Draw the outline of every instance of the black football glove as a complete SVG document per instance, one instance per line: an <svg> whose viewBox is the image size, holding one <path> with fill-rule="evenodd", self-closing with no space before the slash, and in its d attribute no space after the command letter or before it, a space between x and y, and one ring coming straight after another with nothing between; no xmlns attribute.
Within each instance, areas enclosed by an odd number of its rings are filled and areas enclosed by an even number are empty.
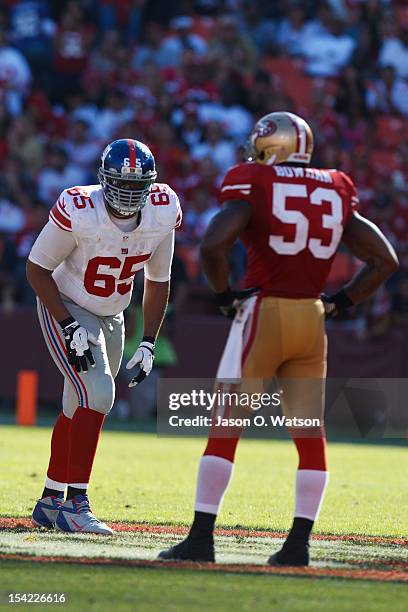
<svg viewBox="0 0 408 612"><path fill-rule="evenodd" d="M229 288L225 291L221 293L215 293L219 309L223 315L229 318L234 318L238 308L243 301L256 294L260 291L259 287L242 290L233 290Z"/></svg>
<svg viewBox="0 0 408 612"><path fill-rule="evenodd" d="M328 319L338 316L342 312L353 305L352 301L343 289L338 292L338 293L328 296L325 294L321 294L321 299L324 305L326 317Z"/></svg>
<svg viewBox="0 0 408 612"><path fill-rule="evenodd" d="M79 372L83 371L84 373L88 372L88 362L91 367L95 367L95 361L89 346L89 342L95 345L101 344L94 335L85 328L80 325L72 316L58 323L60 324L65 341L68 359L68 363L73 366Z"/></svg>

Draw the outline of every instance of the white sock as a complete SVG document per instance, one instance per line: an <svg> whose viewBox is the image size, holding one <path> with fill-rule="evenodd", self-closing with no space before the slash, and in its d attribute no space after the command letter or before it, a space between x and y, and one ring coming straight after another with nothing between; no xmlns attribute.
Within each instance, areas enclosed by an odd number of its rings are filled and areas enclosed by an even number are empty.
<svg viewBox="0 0 408 612"><path fill-rule="evenodd" d="M71 487L79 489L85 489L87 490L89 486L89 483L69 483L68 486Z"/></svg>
<svg viewBox="0 0 408 612"><path fill-rule="evenodd" d="M47 476L45 480L45 486L46 488L62 492L65 492L65 489L67 485L66 483L61 483L57 481L55 481L51 479Z"/></svg>
<svg viewBox="0 0 408 612"><path fill-rule="evenodd" d="M308 470L298 470L296 478L296 492L295 511L294 516L306 518L313 521L317 520L319 514L325 491L329 478L329 472L325 471L306 469Z"/></svg>
<svg viewBox="0 0 408 612"><path fill-rule="evenodd" d="M195 511L204 512L217 515L220 509L222 503L223 497L231 478L234 464L226 459L216 456L208 455L204 455L201 459L198 473L195 504Z"/></svg>

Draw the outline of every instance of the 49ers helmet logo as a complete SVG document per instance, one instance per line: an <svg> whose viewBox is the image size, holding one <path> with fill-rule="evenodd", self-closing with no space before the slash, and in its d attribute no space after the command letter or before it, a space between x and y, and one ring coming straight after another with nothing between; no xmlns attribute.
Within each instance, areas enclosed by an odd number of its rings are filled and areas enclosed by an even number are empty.
<svg viewBox="0 0 408 612"><path fill-rule="evenodd" d="M277 124L272 120L265 120L260 122L255 126L254 131L254 137L264 137L269 136L273 134L277 131Z"/></svg>

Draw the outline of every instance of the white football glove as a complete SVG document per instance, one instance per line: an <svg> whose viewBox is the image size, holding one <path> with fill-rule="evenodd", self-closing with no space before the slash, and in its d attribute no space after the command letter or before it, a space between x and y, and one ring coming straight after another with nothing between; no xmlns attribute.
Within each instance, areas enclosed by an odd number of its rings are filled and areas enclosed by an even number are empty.
<svg viewBox="0 0 408 612"><path fill-rule="evenodd" d="M137 350L126 366L127 369L131 369L137 365L139 366L138 370L135 376L133 377L128 386L131 388L142 382L150 373L153 366L155 344L147 340L143 340L140 344Z"/></svg>

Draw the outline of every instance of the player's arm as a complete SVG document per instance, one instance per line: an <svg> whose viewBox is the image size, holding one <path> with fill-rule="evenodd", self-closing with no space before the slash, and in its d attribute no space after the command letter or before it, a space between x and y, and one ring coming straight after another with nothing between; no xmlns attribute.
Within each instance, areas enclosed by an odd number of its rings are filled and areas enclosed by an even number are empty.
<svg viewBox="0 0 408 612"><path fill-rule="evenodd" d="M203 268L211 288L215 292L219 306L223 314L230 317L235 315L235 300L241 300L253 294L255 290L235 291L230 289L228 281L229 274L228 255L232 247L248 224L251 216L251 205L243 200L233 200L225 202L221 211L213 217L205 233L200 246L200 251Z"/></svg>
<svg viewBox="0 0 408 612"><path fill-rule="evenodd" d="M170 280L159 282L145 278L144 285L143 306L144 328L144 337L149 337L155 340L160 330L165 314L168 302L170 285Z"/></svg>
<svg viewBox="0 0 408 612"><path fill-rule="evenodd" d="M53 271L44 268L28 259L26 266L26 275L29 283L40 300L51 314L57 321L61 321L70 317L70 314L63 303L57 286L52 276Z"/></svg>
<svg viewBox="0 0 408 612"><path fill-rule="evenodd" d="M128 387L132 387L143 381L150 372L153 366L155 342L163 321L166 312L169 296L171 268L174 250L174 229L159 245L151 258L145 265L145 276L143 302L144 334L140 345L135 353L126 366L128 370L139 364L139 369Z"/></svg>
<svg viewBox="0 0 408 612"><path fill-rule="evenodd" d="M51 314L58 321L62 321L70 316L69 312L62 301L60 293L56 284L52 276L53 271L64 261L76 246L76 243L72 233L59 229L50 222L48 222L38 237L33 246L29 255L26 266L26 270L27 280L40 300Z"/></svg>
<svg viewBox="0 0 408 612"><path fill-rule="evenodd" d="M337 311L349 306L359 304L371 296L398 268L398 258L392 246L378 227L369 220L354 212L348 221L344 230L342 241L351 253L365 264L362 267L345 287L337 294L328 299L326 306L326 312L332 303Z"/></svg>
<svg viewBox="0 0 408 612"><path fill-rule="evenodd" d="M63 262L76 247L76 242L72 233L58 228L53 222L49 221L43 229L31 249L26 266L27 280L40 300L55 319L60 324L65 340L69 363L75 367L77 371L88 372L88 363L93 367L95 363L88 341L94 344L100 344L94 335L80 325L71 315L63 303L59 290L52 276L53 271Z"/></svg>
<svg viewBox="0 0 408 612"><path fill-rule="evenodd" d="M358 304L370 297L398 268L399 264L397 256L392 246L378 227L369 220L354 212L346 225L343 235L343 242L353 255L359 259L365 264L345 287L345 291L354 304Z"/></svg>

